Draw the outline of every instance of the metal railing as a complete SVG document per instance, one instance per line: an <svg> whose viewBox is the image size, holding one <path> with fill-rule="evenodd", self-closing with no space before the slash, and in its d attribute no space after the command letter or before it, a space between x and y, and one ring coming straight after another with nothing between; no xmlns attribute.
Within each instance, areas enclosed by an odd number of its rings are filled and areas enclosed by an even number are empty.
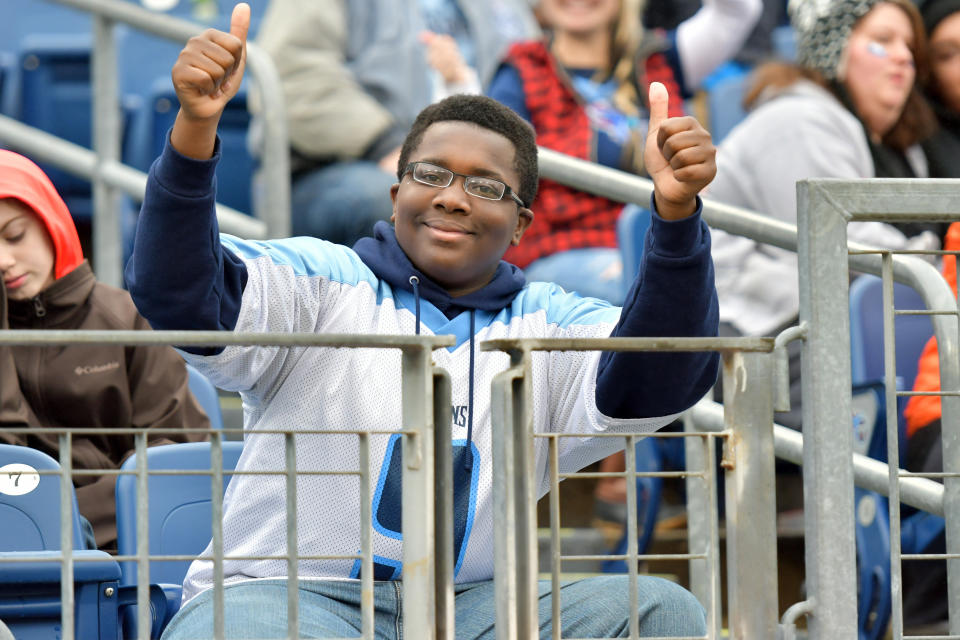
<svg viewBox="0 0 960 640"><path fill-rule="evenodd" d="M880 255L876 249L846 240L846 223L852 221L954 221L960 219L960 180L847 180L815 179L798 183L798 227L748 210L704 199L703 216L713 228L799 253L803 355L804 437L782 428L775 431L775 445L778 455L802 464L808 470L804 475L807 591L810 596L802 611L810 616L810 638L855 637L857 613L853 516L853 485L866 487L891 497L891 546L896 560L899 556L899 501L945 516L947 524L948 589L951 637L960 637L960 395L943 394L943 425L944 485L904 475L897 468L895 429L888 437L891 448L890 466L853 454L851 429L840 427L849 423L851 390L848 296L849 270L886 276L888 289L895 280L917 289L931 312L941 365L941 389L960 390L960 358L956 301L946 282L931 265L912 255ZM540 161L542 175L577 188L618 200L647 206L653 189L652 182L541 148ZM891 316L885 327L889 333L886 354L888 421L897 416ZM893 579L895 639L903 636L899 567ZM703 429L704 409L693 410L693 425ZM692 585L696 594L704 593L707 577Z"/></svg>
<svg viewBox="0 0 960 640"><path fill-rule="evenodd" d="M114 286L122 285L122 250L119 194L124 193L138 201L143 199L147 175L120 162L121 136L115 27L118 22L170 40L184 43L205 28L189 21L150 11L125 0L42 0L93 13L92 81L93 149L87 149L21 123L7 116L0 116L0 140L27 153L35 160L45 162L90 180L93 185L93 248L98 279ZM217 205L218 220L223 231L243 237L263 238L288 236L290 232L290 180L288 139L283 92L272 60L252 41L247 42L247 72L259 90L264 131L261 163L264 176L262 198L254 198L254 218L223 205Z"/></svg>
<svg viewBox="0 0 960 640"><path fill-rule="evenodd" d="M439 481L450 475L450 429L435 426L451 424L449 376L432 364L432 350L454 344L451 336L427 336L275 334L188 331L39 331L0 331L0 345L128 344L133 345L241 345L397 349L401 350L402 398L400 430L388 433L403 435L402 500L404 609L403 636L415 638L451 637L438 632L453 621L452 483ZM116 470L76 470L72 469L71 437L103 433L93 429L45 429L25 427L1 429L9 434L57 434L60 440L60 554L1 554L4 562L57 561L61 563L61 611L62 639L78 638L74 624L74 564L85 559L73 547L72 515L73 475L120 475L127 472ZM359 444L359 468L341 473L359 476L362 495L371 496L370 437L380 432L374 429L356 430L298 429L272 432L283 436L285 467L271 472L230 471L232 475L273 473L285 477L287 537L286 553L282 557L287 560L289 638L298 638L298 612L297 479L312 472L297 469L294 436L301 434L325 435L355 433ZM133 556L115 556L115 561L137 560L137 637L150 638L151 619L149 561L170 557L148 553L148 475L158 473L147 469L147 437L164 430L111 429L112 435L135 434L137 461L137 553ZM372 517L370 500L360 500L361 553L336 558L361 561L362 638L373 639L373 576ZM223 552L222 495L216 488L212 491L212 559L219 580L214 580L214 636L222 639L224 626L223 591L223 563L233 558ZM212 486L222 486L221 432L212 431ZM276 557L246 556L244 560ZM193 469L180 475L197 475Z"/></svg>

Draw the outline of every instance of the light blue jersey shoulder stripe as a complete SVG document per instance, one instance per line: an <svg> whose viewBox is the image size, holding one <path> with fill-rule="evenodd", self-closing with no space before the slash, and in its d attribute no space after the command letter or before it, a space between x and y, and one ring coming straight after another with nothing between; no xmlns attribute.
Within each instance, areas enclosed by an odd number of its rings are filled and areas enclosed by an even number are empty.
<svg viewBox="0 0 960 640"><path fill-rule="evenodd" d="M525 286L511 304L511 316L532 314L542 310L546 311L546 321L563 329L576 325L590 325L616 323L620 317L621 309L599 299L582 297L575 293L566 292L556 284L544 282L531 282Z"/></svg>
<svg viewBox="0 0 960 640"><path fill-rule="evenodd" d="M221 234L222 245L244 260L253 260L263 257L269 258L273 264L290 267L296 276L323 277L338 283L355 286L362 282L366 282L376 291L389 292L389 287L379 287L379 280L352 249L326 241L309 237L298 237L268 241L246 240L227 234Z"/></svg>
<svg viewBox="0 0 960 640"><path fill-rule="evenodd" d="M555 284L535 282L529 284L519 293L510 306L496 313L479 310L475 312L475 332L498 322L508 326L514 318L545 311L547 324L556 324L561 330L576 325L615 324L619 318L621 309L601 300L581 297L576 294L566 292ZM435 335L455 335L456 343L447 349L452 352L469 340L469 312L464 312L452 319L448 318L429 301L421 299L421 323ZM415 305L413 295L405 291L393 291L396 306L414 313Z"/></svg>

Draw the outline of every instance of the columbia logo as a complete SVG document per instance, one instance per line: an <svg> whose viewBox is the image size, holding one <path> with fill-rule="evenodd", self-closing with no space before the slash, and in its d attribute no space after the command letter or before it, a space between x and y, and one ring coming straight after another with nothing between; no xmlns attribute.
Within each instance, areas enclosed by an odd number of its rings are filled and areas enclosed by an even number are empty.
<svg viewBox="0 0 960 640"><path fill-rule="evenodd" d="M114 361L98 365L78 366L73 370L77 376L100 373L120 368L120 362Z"/></svg>

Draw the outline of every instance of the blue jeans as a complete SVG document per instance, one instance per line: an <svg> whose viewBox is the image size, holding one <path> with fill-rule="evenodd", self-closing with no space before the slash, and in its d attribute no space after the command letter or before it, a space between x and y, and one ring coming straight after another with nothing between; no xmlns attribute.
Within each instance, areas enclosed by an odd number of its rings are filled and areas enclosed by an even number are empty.
<svg viewBox="0 0 960 640"><path fill-rule="evenodd" d="M628 575L609 575L562 583L561 590L563 637L598 638L625 637L629 634L629 610ZM230 639L287 637L286 580L281 579L241 583L224 588L225 636ZM299 634L307 638L356 637L360 636L360 583L354 582L304 580L299 589ZM656 577L642 576L638 578L639 594L640 635L646 637L679 637L704 635L706 630L704 609L689 592L674 583ZM456 585L455 606L456 639L490 640L494 638L495 602L493 581ZM199 640L213 637L212 590L207 590L189 602L176 616L164 632L162 640ZM376 582L374 596L376 639L402 640L402 582ZM540 638L549 638L552 632L550 582L540 581Z"/></svg>
<svg viewBox="0 0 960 640"><path fill-rule="evenodd" d="M623 267L620 249L598 247L576 249L555 253L536 260L523 270L528 281L542 281L556 283L567 291L574 291L583 296L603 299L617 306L622 306L626 292L623 279Z"/></svg>
<svg viewBox="0 0 960 640"><path fill-rule="evenodd" d="M293 234L311 236L351 247L360 237L371 236L374 223L380 220L389 220L392 213L392 203L389 193L390 188L397 180L395 175L385 172L375 163L364 161L354 161L333 164L301 174L293 181L291 197Z"/></svg>

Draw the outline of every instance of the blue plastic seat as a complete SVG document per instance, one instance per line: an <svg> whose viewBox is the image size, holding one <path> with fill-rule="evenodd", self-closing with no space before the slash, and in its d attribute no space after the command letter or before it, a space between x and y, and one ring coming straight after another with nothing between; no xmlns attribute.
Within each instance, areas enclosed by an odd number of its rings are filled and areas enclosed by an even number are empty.
<svg viewBox="0 0 960 640"><path fill-rule="evenodd" d="M725 64L720 67L704 81L704 87L707 93L707 101L709 117L709 128L715 144L720 142L736 125L746 117L746 111L743 106L743 97L749 85L750 77L750 69L738 63L731 62Z"/></svg>
<svg viewBox="0 0 960 640"><path fill-rule="evenodd" d="M850 286L851 372L853 384L858 384L871 380L884 379L882 280L874 275L860 275ZM900 316L895 318L896 375L903 379L904 388L911 389L917 372L919 357L925 344L934 333L929 315L911 316ZM894 309L899 310L924 310L926 306L920 294L910 287L900 283L894 283Z"/></svg>
<svg viewBox="0 0 960 640"><path fill-rule="evenodd" d="M155 446L147 449L147 462L149 470L177 470L191 472L183 475L148 475L148 518L149 554L154 555L199 555L206 547L212 536L211 514L212 510L210 442L199 442ZM136 517L138 500L135 475L118 475L116 494L117 505L118 549L121 555L135 554L137 542ZM150 564L150 582L180 585L191 562L154 560ZM224 491L242 451L242 441L223 441ZM122 584L136 584L137 563L125 562L122 567ZM136 471L136 458L134 454L120 468L124 471Z"/></svg>
<svg viewBox="0 0 960 640"><path fill-rule="evenodd" d="M48 640L59 637L61 627L60 494L60 476L36 472L60 472L60 465L45 453L23 446L0 444L0 588L0 617L18 640ZM110 555L102 551L82 549L84 543L74 490L71 482L69 496L73 536L74 624L76 638L96 640L118 640L120 609L136 601L135 589L122 588L119 583L120 567ZM153 638L159 637L161 622L167 619L165 599L159 587L151 586Z"/></svg>
<svg viewBox="0 0 960 640"><path fill-rule="evenodd" d="M646 208L628 205L624 207L622 212L617 221L617 238L623 264L624 281L626 289L628 289L639 270L644 247L645 238L651 222L651 212Z"/></svg>
<svg viewBox="0 0 960 640"><path fill-rule="evenodd" d="M219 395L216 388L209 379L191 365L187 364L188 380L189 388L208 417L212 429L221 430L223 426L222 412L219 399Z"/></svg>
<svg viewBox="0 0 960 640"><path fill-rule="evenodd" d="M41 451L22 446L0 444L0 523L0 551L16 551L59 550L61 531L60 507L61 501L61 483L59 475L38 474L37 471L58 473L61 468L58 462ZM73 549L82 549L84 544L75 494L71 484L70 494Z"/></svg>

